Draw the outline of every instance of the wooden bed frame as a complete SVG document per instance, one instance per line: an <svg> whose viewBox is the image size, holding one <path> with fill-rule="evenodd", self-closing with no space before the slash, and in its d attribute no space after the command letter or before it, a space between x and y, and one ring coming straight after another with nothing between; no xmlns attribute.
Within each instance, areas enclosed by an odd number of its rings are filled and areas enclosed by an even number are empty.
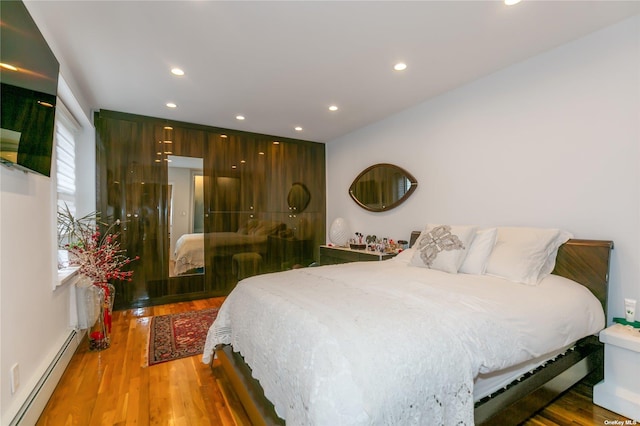
<svg viewBox="0 0 640 426"><path fill-rule="evenodd" d="M593 372L602 374L603 356L603 346L594 335L581 340L569 351L497 392L476 402L474 411L475 425L517 425L548 404L559 395ZM610 253L613 248L613 242L600 240L582 240L572 239L560 247L553 273L573 280L587 287L600 301L606 313L608 280ZM216 347L216 354L225 375L253 425L285 425L284 421L276 415L273 405L267 400L259 383L252 377L250 368L244 361L241 355L233 351L230 345ZM411 246L420 233L414 231L411 236Z"/></svg>

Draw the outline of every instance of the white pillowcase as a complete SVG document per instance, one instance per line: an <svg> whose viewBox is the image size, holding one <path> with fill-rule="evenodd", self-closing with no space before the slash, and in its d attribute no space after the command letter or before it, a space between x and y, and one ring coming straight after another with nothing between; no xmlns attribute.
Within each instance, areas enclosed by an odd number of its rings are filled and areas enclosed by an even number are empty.
<svg viewBox="0 0 640 426"><path fill-rule="evenodd" d="M486 273L513 281L536 286L544 276L548 275L553 269L558 247L573 236L569 233L556 229L511 227L499 227L495 246L489 258L487 266Z"/></svg>
<svg viewBox="0 0 640 426"><path fill-rule="evenodd" d="M540 271L538 278L538 282L539 282L546 277L551 274L555 267L557 254L559 247L573 237L571 233L561 230L556 239L552 244L556 248L552 251L551 251Z"/></svg>
<svg viewBox="0 0 640 426"><path fill-rule="evenodd" d="M467 255L459 270L459 272L470 274L476 274L481 275L486 272L487 262L495 245L497 238L497 228L478 229L472 242Z"/></svg>
<svg viewBox="0 0 640 426"><path fill-rule="evenodd" d="M451 273L457 273L467 254L476 232L477 227L468 226L438 225L428 224L414 244L415 252L411 260L410 264L414 266L419 266Z"/></svg>
<svg viewBox="0 0 640 426"><path fill-rule="evenodd" d="M389 260L392 261L401 262L404 263L409 264L415 252L415 248L407 248L409 249L405 249Z"/></svg>

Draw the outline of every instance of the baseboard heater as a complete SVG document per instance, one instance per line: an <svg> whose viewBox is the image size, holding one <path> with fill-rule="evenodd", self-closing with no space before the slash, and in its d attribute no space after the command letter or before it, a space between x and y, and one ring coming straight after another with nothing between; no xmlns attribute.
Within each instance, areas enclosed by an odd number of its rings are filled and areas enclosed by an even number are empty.
<svg viewBox="0 0 640 426"><path fill-rule="evenodd" d="M78 332L73 329L54 358L51 363L28 396L9 426L27 425L32 425L36 423L39 418L68 364L78 346L77 340Z"/></svg>

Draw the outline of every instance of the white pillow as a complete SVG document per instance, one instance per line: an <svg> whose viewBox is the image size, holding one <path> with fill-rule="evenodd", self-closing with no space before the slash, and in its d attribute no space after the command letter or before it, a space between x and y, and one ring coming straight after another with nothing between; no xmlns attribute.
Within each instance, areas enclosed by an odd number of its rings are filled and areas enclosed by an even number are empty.
<svg viewBox="0 0 640 426"><path fill-rule="evenodd" d="M415 252L415 248L407 248L409 249L405 249L389 260L392 261L401 262L404 263L409 264Z"/></svg>
<svg viewBox="0 0 640 426"><path fill-rule="evenodd" d="M546 277L551 274L555 267L558 250L559 247L573 237L571 233L561 230L556 239L552 244L555 248L549 255L539 273L538 278L538 282L539 282Z"/></svg>
<svg viewBox="0 0 640 426"><path fill-rule="evenodd" d="M429 268L451 273L457 273L467 254L470 246L475 236L476 227L470 226L435 225L429 224L422 232L414 244L415 252L411 260L411 265Z"/></svg>
<svg viewBox="0 0 640 426"><path fill-rule="evenodd" d="M478 229L472 242L467 255L459 270L459 272L470 274L476 274L481 275L485 273L488 259L491 254L496 242L497 236L497 228Z"/></svg>
<svg viewBox="0 0 640 426"><path fill-rule="evenodd" d="M486 273L513 281L533 285L537 285L548 268L547 262L551 256L555 265L555 254L559 246L572 236L568 233L556 229L513 227L499 227L495 246L489 258Z"/></svg>

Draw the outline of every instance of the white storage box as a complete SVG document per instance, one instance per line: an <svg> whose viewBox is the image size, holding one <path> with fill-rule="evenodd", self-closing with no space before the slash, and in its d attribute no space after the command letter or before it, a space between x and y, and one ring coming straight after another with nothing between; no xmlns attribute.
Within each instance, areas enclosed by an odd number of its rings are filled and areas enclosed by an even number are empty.
<svg viewBox="0 0 640 426"><path fill-rule="evenodd" d="M640 330L619 324L615 324L601 332L598 339L605 344L604 380L594 386L593 397L595 404L634 420L640 422Z"/></svg>

